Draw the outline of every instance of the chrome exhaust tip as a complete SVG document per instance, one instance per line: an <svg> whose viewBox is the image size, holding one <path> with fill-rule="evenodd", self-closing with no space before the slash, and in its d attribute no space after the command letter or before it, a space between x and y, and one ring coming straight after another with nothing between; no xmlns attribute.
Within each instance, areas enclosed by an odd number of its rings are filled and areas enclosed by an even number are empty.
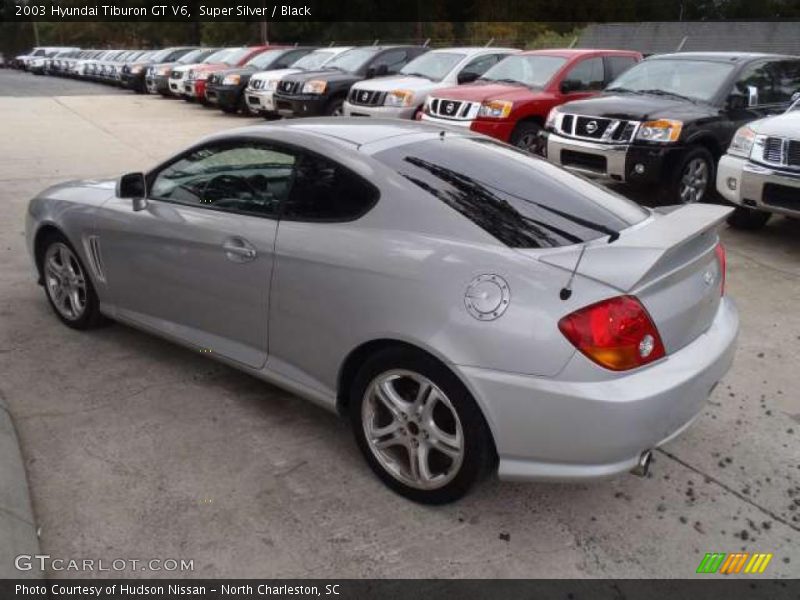
<svg viewBox="0 0 800 600"><path fill-rule="evenodd" d="M652 458L652 450L647 450L642 452L635 467L631 469L630 473L639 477L645 477L648 475Z"/></svg>

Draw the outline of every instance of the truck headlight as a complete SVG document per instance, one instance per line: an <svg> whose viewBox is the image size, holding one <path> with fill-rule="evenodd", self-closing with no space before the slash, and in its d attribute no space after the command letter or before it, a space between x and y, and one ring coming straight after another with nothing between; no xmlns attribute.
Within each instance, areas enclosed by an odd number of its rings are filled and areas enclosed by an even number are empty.
<svg viewBox="0 0 800 600"><path fill-rule="evenodd" d="M302 93L311 94L323 94L327 87L327 82L323 80L312 80L305 83L302 89Z"/></svg>
<svg viewBox="0 0 800 600"><path fill-rule="evenodd" d="M728 149L729 154L745 158L749 158L756 140L756 133L750 126L743 126L736 131Z"/></svg>
<svg viewBox="0 0 800 600"><path fill-rule="evenodd" d="M196 74L195 79L199 81L203 81L207 80L210 74L211 73L200 73Z"/></svg>
<svg viewBox="0 0 800 600"><path fill-rule="evenodd" d="M231 74L233 75L228 75L223 78L222 85L235 85L240 84L241 76L237 74Z"/></svg>
<svg viewBox="0 0 800 600"><path fill-rule="evenodd" d="M273 91L277 89L277 85L279 81L278 79L270 79L265 81L264 85L264 89L266 90Z"/></svg>
<svg viewBox="0 0 800 600"><path fill-rule="evenodd" d="M170 70L169 67L161 67L163 68L159 69L158 74L161 76L166 76L168 75Z"/></svg>
<svg viewBox="0 0 800 600"><path fill-rule="evenodd" d="M677 141L681 133L683 124L682 121L663 119L643 122L640 127L637 136L640 139L647 141L671 143Z"/></svg>
<svg viewBox="0 0 800 600"><path fill-rule="evenodd" d="M142 65L136 65L131 68L130 72L133 74L138 74L142 72L144 68Z"/></svg>
<svg viewBox="0 0 800 600"><path fill-rule="evenodd" d="M500 119L509 117L514 102L502 100L495 100L482 103L478 112L478 116L483 117Z"/></svg>
<svg viewBox="0 0 800 600"><path fill-rule="evenodd" d="M414 97L413 91L405 90L393 90L388 92L384 101L384 106L399 107L406 107L412 104Z"/></svg>

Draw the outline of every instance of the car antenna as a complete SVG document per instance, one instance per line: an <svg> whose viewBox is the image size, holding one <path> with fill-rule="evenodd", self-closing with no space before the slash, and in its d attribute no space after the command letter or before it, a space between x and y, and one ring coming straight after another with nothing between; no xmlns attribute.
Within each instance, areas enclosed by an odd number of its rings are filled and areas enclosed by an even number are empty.
<svg viewBox="0 0 800 600"><path fill-rule="evenodd" d="M571 297L572 293L572 284L577 271L580 265L586 250L586 245L584 244L581 249L579 256L571 273L566 285L559 291L559 296L562 301L566 301Z"/></svg>
<svg viewBox="0 0 800 600"><path fill-rule="evenodd" d="M575 276L584 256L587 246L585 243L581 249L580 253L571 273L568 282L559 292L559 296L562 301L568 300L572 294L572 284ZM620 232L611 232L607 243L610 244L620 238Z"/></svg>

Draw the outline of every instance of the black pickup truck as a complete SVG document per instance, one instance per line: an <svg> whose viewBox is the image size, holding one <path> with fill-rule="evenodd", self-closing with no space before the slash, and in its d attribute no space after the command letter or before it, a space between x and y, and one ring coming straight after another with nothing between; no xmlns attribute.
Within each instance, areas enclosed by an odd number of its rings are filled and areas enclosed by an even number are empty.
<svg viewBox="0 0 800 600"><path fill-rule="evenodd" d="M413 46L369 46L354 48L343 53L327 63L323 69L318 71L306 71L286 76L280 81L274 94L274 101L277 112L283 117L328 116L342 116L343 105L351 86L357 82L375 77L397 73L406 63L429 50L427 47Z"/></svg>
<svg viewBox="0 0 800 600"><path fill-rule="evenodd" d="M738 128L749 121L786 110L794 94L800 90L800 57L765 54L717 52L687 53L652 56L619 76L601 95L564 104L552 110L545 126L547 160L592 177L661 188L662 200L671 203L697 202L714 195L716 166Z"/></svg>

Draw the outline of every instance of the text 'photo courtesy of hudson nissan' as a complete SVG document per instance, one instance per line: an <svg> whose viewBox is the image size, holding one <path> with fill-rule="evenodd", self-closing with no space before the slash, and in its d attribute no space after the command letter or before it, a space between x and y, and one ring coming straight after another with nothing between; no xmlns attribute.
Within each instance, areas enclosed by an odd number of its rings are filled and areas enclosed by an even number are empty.
<svg viewBox="0 0 800 600"><path fill-rule="evenodd" d="M0 598L315 598L719 598L789 599L800 595L800 148L800 6L795 0L637 3L579 1L559 7L543 0L400 5L374 0L185 5L121 0L112 14L85 0L54 8L40 0L6 0L0 9L0 536Z"/></svg>

